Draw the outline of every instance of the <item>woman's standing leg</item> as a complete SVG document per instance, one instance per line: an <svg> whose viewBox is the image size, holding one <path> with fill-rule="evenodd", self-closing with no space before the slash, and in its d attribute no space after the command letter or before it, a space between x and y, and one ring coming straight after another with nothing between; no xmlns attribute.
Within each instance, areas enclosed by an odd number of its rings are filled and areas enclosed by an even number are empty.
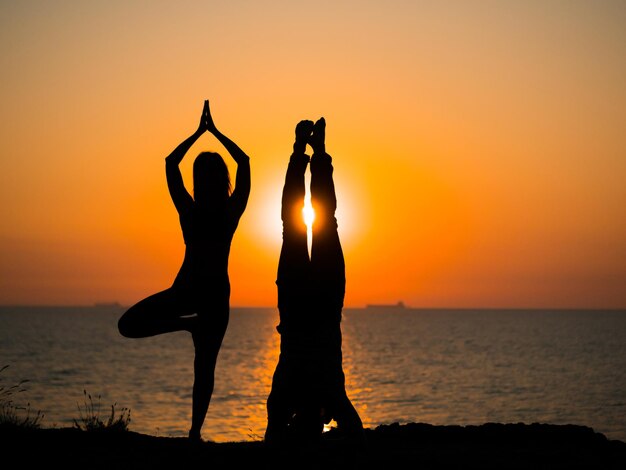
<svg viewBox="0 0 626 470"><path fill-rule="evenodd" d="M227 294L223 294L216 304L200 308L192 334L195 354L194 359L194 379L192 395L192 421L189 433L189 438L195 440L201 440L201 432L208 410L214 389L216 364L218 356L229 321L229 289Z"/></svg>

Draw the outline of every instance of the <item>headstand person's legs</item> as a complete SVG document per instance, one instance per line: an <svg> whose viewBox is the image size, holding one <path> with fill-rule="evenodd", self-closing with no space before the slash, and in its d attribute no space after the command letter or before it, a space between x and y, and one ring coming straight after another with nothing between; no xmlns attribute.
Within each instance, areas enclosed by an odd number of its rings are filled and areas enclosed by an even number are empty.
<svg viewBox="0 0 626 470"><path fill-rule="evenodd" d="M279 308L282 302L285 307L289 307L292 301L300 298L294 289L303 284L307 280L309 260L307 241L307 229L302 216L302 210L304 206L305 186L305 172L310 159L304 152L306 141L300 146L298 133L310 133L314 124L310 121L303 121L297 125L296 134L296 140L286 173L281 202L281 217L283 228L283 239L278 267L277 280Z"/></svg>
<svg viewBox="0 0 626 470"><path fill-rule="evenodd" d="M297 407L296 403L303 383L301 365L293 348L298 342L298 335L302 321L306 315L302 308L308 303L309 281L309 257L307 241L307 230L302 215L305 192L305 172L310 159L305 153L306 142L313 128L313 121L301 121L296 128L296 140L286 173L282 196L281 216L283 227L283 240L279 260L276 284L278 289L278 306L280 317L280 323L277 329L281 335L281 351L276 369L273 377L272 388L267 401L268 424L266 429L265 438L267 442L280 440L285 437L288 427Z"/></svg>
<svg viewBox="0 0 626 470"><path fill-rule="evenodd" d="M312 205L315 212L315 218L312 229L313 234L311 252L311 265L317 281L324 290L324 303L328 306L332 306L335 314L340 315L345 294L345 262L337 228L338 226L335 214L337 203L333 175L332 157L325 152L325 120L322 118L316 122L311 142L314 152L311 161L311 193Z"/></svg>
<svg viewBox="0 0 626 470"><path fill-rule="evenodd" d="M345 388L345 377L342 366L342 342L340 325L345 293L345 262L338 232L338 226L335 214L337 203L333 175L332 158L325 151L325 122L323 118L316 122L311 141L314 152L311 161L311 190L312 204L315 211L311 257L312 281L316 285L315 302L319 316L324 318L328 334L328 353L324 357L324 404L330 417L334 418L340 428L360 436L363 430L362 421L347 395Z"/></svg>

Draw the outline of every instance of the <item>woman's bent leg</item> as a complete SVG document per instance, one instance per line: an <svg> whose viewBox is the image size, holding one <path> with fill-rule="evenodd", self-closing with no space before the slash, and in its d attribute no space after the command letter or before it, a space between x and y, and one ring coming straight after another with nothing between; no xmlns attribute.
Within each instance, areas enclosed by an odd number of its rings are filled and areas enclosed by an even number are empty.
<svg viewBox="0 0 626 470"><path fill-rule="evenodd" d="M123 336L130 338L142 338L175 331L189 330L192 320L183 316L193 313L182 296L173 289L169 288L144 299L128 309L118 321L118 329Z"/></svg>

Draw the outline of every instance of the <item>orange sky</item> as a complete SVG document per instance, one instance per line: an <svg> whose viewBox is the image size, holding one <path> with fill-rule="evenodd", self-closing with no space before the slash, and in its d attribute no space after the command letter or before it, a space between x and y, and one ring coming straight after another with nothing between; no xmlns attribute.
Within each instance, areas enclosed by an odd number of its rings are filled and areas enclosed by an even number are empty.
<svg viewBox="0 0 626 470"><path fill-rule="evenodd" d="M204 99L209 99L217 126L250 154L253 180L249 205L233 241L230 270L233 306L275 306L275 275L280 243L279 198L296 122L302 119L327 118L327 149L334 158L340 226L348 270L347 307L402 300L414 307L626 307L626 85L626 3L617 1L424 2L386 1L254 2L243 1L121 2L1 2L0 7L1 70L0 143L0 304L86 304L103 301L133 302L170 285L182 261L184 247L177 217L165 184L164 159L174 147L195 130ZM201 149L228 153L208 134L195 145L181 167L190 188L192 159Z"/></svg>

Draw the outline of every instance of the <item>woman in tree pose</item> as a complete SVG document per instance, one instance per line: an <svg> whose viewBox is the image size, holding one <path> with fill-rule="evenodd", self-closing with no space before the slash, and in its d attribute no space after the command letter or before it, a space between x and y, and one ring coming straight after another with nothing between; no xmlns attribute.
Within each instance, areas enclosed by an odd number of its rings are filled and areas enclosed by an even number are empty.
<svg viewBox="0 0 626 470"><path fill-rule="evenodd" d="M250 190L250 170L249 157L232 141L217 129L212 118L208 100L205 100L200 122L197 130L174 149L165 162L168 189L179 216L183 237L186 247L182 265L171 287L145 298L126 311L119 320L118 327L123 337L140 338L184 330L191 333L195 351L192 402L192 418L189 439L201 440L201 429L205 420L214 387L214 374L218 355L229 321L230 299L230 283L228 273L228 264L231 242L247 203ZM179 166L185 155L198 138L207 131L214 135L237 163L235 186L232 192L229 172L224 160L217 152L201 152L193 163L193 197L185 188Z"/></svg>

